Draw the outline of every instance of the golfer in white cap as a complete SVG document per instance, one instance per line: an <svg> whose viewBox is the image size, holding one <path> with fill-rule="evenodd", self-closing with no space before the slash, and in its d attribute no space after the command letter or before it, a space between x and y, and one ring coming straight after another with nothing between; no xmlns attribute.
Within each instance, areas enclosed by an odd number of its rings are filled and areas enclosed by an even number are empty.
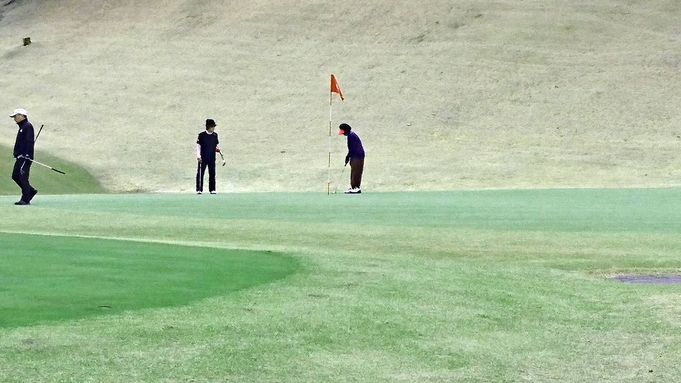
<svg viewBox="0 0 681 383"><path fill-rule="evenodd" d="M30 185L29 179L30 169L34 155L34 128L28 120L27 110L19 108L14 110L10 116L18 124L18 131L14 148L13 155L16 159L12 175L12 178L22 190L22 198L14 205L30 205L30 202L38 191Z"/></svg>

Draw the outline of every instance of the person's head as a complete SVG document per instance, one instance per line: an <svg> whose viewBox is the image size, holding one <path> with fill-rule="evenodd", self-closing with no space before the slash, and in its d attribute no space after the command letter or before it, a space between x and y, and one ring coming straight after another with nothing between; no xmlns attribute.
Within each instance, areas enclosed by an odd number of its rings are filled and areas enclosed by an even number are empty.
<svg viewBox="0 0 681 383"><path fill-rule="evenodd" d="M16 108L9 117L14 119L15 122L18 123L26 119L27 119L27 113L25 109L21 108Z"/></svg>
<svg viewBox="0 0 681 383"><path fill-rule="evenodd" d="M212 119L207 119L205 125L206 129L206 131L211 132L212 132L215 130L216 124L214 120Z"/></svg>
<svg viewBox="0 0 681 383"><path fill-rule="evenodd" d="M343 123L339 125L339 130L338 134L347 136L350 132L351 130L351 126L346 123Z"/></svg>

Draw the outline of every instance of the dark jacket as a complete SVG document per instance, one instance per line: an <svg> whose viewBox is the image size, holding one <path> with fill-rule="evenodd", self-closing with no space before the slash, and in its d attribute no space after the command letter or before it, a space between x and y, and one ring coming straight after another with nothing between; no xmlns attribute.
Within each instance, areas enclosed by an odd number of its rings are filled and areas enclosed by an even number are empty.
<svg viewBox="0 0 681 383"><path fill-rule="evenodd" d="M31 159L35 158L34 157L34 129L31 123L26 119L25 119L18 123L18 131L14 148L13 155L16 159L19 155L27 156Z"/></svg>
<svg viewBox="0 0 681 383"><path fill-rule="evenodd" d="M200 151L202 161L209 162L215 161L216 157L216 148L219 144L218 133L214 132L210 134L205 131L198 134L197 144L199 144L201 148Z"/></svg>
<svg viewBox="0 0 681 383"><path fill-rule="evenodd" d="M347 141L348 151L347 158L353 158L357 159L361 158L365 158L365 152L363 146L359 137L354 131L350 131L347 136Z"/></svg>

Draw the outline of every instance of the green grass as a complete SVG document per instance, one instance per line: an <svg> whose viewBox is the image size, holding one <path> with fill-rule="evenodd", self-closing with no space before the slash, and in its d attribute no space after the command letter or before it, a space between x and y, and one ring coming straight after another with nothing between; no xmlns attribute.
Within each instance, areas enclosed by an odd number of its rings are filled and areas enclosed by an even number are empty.
<svg viewBox="0 0 681 383"><path fill-rule="evenodd" d="M31 166L30 180L32 185L39 190L40 195L53 194L105 193L105 191L94 177L85 169L80 165L43 153L36 153L36 160L66 173L65 175L60 174L42 166L35 164ZM11 178L13 167L15 162L13 157L11 156L12 148L0 146L0 176L4 179L0 184L0 195L12 195L21 196L21 191Z"/></svg>
<svg viewBox="0 0 681 383"><path fill-rule="evenodd" d="M76 319L105 313L110 314L145 308L177 306L212 296L219 296L281 278L296 271L297 263L294 259L276 255L269 252L254 252L150 243L83 238L6 234L0 234L0 245L4 251L0 271L3 288L0 298L0 327L16 327L67 319Z"/></svg>
<svg viewBox="0 0 681 383"><path fill-rule="evenodd" d="M179 306L164 305L38 325L0 329L0 381L202 382L221 381L266 382L523 382L673 382L681 373L677 358L680 353L681 286L621 284L605 277L622 272L665 273L681 272L681 214L679 189L571 189L563 190L507 190L471 192L383 193L354 196L313 194L123 195L39 196L31 207L14 207L10 197L0 197L0 232L61 235L36 239L82 242L96 249L100 240L67 238L76 235L214 248L289 253L302 263L302 270L284 279L235 291L220 292ZM53 268L67 267L74 259L89 260L87 255L65 255ZM6 281L11 256L3 249L0 266ZM30 264L22 272L27 290L33 269ZM101 241L123 246L131 241ZM215 268L207 258L206 270Z"/></svg>

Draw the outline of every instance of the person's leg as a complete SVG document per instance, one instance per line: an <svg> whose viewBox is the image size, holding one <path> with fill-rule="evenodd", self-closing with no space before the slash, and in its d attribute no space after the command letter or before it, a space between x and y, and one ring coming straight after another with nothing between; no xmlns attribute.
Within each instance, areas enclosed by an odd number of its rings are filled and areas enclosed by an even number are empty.
<svg viewBox="0 0 681 383"><path fill-rule="evenodd" d="M39 191L31 186L31 197L29 201L33 199L38 192Z"/></svg>
<svg viewBox="0 0 681 383"><path fill-rule="evenodd" d="M26 202L30 202L35 194L34 192L36 191L30 184L29 178L30 176L30 170L32 162L27 160L23 160L23 163L20 169L20 179L22 191L22 199Z"/></svg>
<svg viewBox="0 0 681 383"><path fill-rule="evenodd" d="M216 178L215 180L216 174L215 167L216 161L212 161L207 163L207 164L209 171L209 191L211 192L215 192L216 190Z"/></svg>
<svg viewBox="0 0 681 383"><path fill-rule="evenodd" d="M205 171L205 163L203 162L199 162L197 168L196 185L196 189L197 193L203 191L203 182Z"/></svg>
<svg viewBox="0 0 681 383"><path fill-rule="evenodd" d="M350 173L350 185L352 190L353 188L354 190L355 186L354 182L356 178L356 174L355 174L357 170L355 166L353 165L355 161L354 159L351 159L349 164L351 168Z"/></svg>
<svg viewBox="0 0 681 383"><path fill-rule="evenodd" d="M353 188L360 189L361 187L362 173L363 175L364 158L354 158L350 160L351 170L351 187Z"/></svg>
<svg viewBox="0 0 681 383"><path fill-rule="evenodd" d="M353 168L351 164L353 162L350 162L350 172L349 176L350 180L350 188L345 191L346 194L350 192L352 190L354 190L353 181L354 177L354 173L355 169Z"/></svg>
<svg viewBox="0 0 681 383"><path fill-rule="evenodd" d="M29 202L35 194L33 189L29 182L29 177L31 162L26 160L21 159L17 159L13 169L12 178L19 187L21 188L22 194L21 200L25 202Z"/></svg>
<svg viewBox="0 0 681 383"><path fill-rule="evenodd" d="M21 162L23 161L19 160L16 160L13 168L12 175L12 180L20 187L21 187L20 174Z"/></svg>

